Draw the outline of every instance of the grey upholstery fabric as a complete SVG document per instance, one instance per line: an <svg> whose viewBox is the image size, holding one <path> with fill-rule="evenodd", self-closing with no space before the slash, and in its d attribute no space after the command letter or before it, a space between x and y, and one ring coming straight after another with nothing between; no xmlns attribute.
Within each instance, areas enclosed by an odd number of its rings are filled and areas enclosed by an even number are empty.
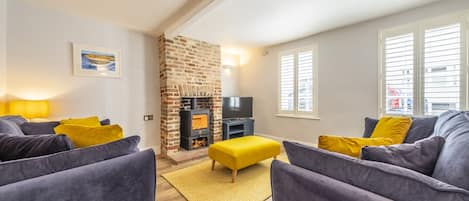
<svg viewBox="0 0 469 201"><path fill-rule="evenodd" d="M0 116L0 120L7 120L15 122L18 126L26 122L27 122L27 120L21 116L17 115L7 115L5 116Z"/></svg>
<svg viewBox="0 0 469 201"><path fill-rule="evenodd" d="M112 124L111 123L110 119L105 119L100 121L101 126L104 126Z"/></svg>
<svg viewBox="0 0 469 201"><path fill-rule="evenodd" d="M389 199L373 193L331 178L305 169L275 160L271 164L271 175L272 197L273 201L355 201L392 201Z"/></svg>
<svg viewBox="0 0 469 201"><path fill-rule="evenodd" d="M27 135L36 135L51 134L55 134L54 128L60 124L58 121L53 121L49 122L27 122L23 123L20 127L24 134Z"/></svg>
<svg viewBox="0 0 469 201"><path fill-rule="evenodd" d="M6 185L0 186L1 201L155 201L155 194L156 182L155 155L152 149L140 152L131 154L107 160L54 173ZM69 159L69 162L73 161Z"/></svg>
<svg viewBox="0 0 469 201"><path fill-rule="evenodd" d="M433 133L435 124L438 119L437 115L434 117L422 117L424 118L414 117L412 119L412 124L410 128L404 141L404 143L413 143L417 141L428 137L432 135Z"/></svg>
<svg viewBox="0 0 469 201"><path fill-rule="evenodd" d="M0 119L0 133L5 133L13 135L17 135L21 136L24 135L24 134L21 129L15 122L8 120Z"/></svg>
<svg viewBox="0 0 469 201"><path fill-rule="evenodd" d="M388 164L371 161L361 160L344 155L299 144L290 142L284 142L285 149L287 153L289 160L292 164L355 186L394 200L403 201L441 201L445 200L458 201L465 201L469 200L469 191L447 184L435 179L411 170Z"/></svg>
<svg viewBox="0 0 469 201"><path fill-rule="evenodd" d="M399 144L388 146L367 146L362 148L361 153L361 159L382 162L406 168L431 176L433 172L434 167L439 155L440 151L445 143L445 138L438 136L433 137L424 139L418 141L413 144Z"/></svg>
<svg viewBox="0 0 469 201"><path fill-rule="evenodd" d="M73 149L73 145L71 141L64 135L48 135L26 136L19 136L4 134L0 134L0 160L5 161L14 160L39 156L46 155L59 152Z"/></svg>
<svg viewBox="0 0 469 201"><path fill-rule="evenodd" d="M371 137L372 134L378 122L378 119L377 119L366 117L364 121L365 121L365 127L363 135L364 138L367 138Z"/></svg>
<svg viewBox="0 0 469 201"><path fill-rule="evenodd" d="M133 136L109 143L95 146L71 150L54 154L27 159L18 160L0 163L0 172L2 176L0 178L0 186L32 178L50 174L73 168L98 162L128 154L134 153L138 151L137 147L140 140L140 136Z"/></svg>
<svg viewBox="0 0 469 201"><path fill-rule="evenodd" d="M436 164L432 177L447 183L469 190L469 116L469 112L453 111L449 111L440 115L435 127L434 135L441 136L446 138L446 142L441 151L440 156Z"/></svg>
<svg viewBox="0 0 469 201"><path fill-rule="evenodd" d="M20 136L24 135L24 134L21 129L15 122L8 120L4 120L0 119L0 133L5 133L13 135L20 135Z"/></svg>

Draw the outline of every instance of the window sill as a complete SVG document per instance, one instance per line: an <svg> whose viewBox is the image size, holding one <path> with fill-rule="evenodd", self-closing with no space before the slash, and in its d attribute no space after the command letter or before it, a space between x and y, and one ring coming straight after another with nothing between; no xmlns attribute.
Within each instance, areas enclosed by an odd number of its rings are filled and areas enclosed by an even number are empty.
<svg viewBox="0 0 469 201"><path fill-rule="evenodd" d="M274 116L284 118L290 118L303 119L316 120L320 120L319 116L308 115L304 115L288 114L277 114Z"/></svg>

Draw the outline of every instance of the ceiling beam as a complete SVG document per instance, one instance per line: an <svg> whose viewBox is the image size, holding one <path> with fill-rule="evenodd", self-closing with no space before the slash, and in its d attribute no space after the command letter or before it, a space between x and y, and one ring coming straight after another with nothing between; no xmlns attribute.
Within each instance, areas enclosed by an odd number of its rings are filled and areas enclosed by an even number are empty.
<svg viewBox="0 0 469 201"><path fill-rule="evenodd" d="M152 35L159 36L164 33L167 38L173 38L180 34L186 28L191 25L199 19L206 13L211 10L223 0L189 0L184 6L173 14L168 18L159 26L154 30Z"/></svg>

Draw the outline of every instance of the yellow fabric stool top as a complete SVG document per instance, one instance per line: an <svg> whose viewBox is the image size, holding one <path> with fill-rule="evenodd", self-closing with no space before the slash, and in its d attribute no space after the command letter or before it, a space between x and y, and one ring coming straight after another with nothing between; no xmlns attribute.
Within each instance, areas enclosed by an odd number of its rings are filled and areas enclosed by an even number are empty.
<svg viewBox="0 0 469 201"><path fill-rule="evenodd" d="M277 141L256 136L243 136L245 137L236 138L220 142L210 145L208 152L209 157L213 160L212 166L212 170L213 170L215 162L216 161L232 170L232 179L234 183L234 181L238 170L247 167L256 163L263 160L273 157L275 157L280 154L281 146Z"/></svg>

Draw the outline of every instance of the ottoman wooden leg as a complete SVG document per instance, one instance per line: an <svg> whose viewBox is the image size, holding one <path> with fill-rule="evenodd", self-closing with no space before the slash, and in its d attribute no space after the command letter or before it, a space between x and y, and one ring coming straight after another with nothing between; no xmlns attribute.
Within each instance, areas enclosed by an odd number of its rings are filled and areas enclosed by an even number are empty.
<svg viewBox="0 0 469 201"><path fill-rule="evenodd" d="M237 174L237 170L232 170L232 183L235 183L235 181Z"/></svg>
<svg viewBox="0 0 469 201"><path fill-rule="evenodd" d="M214 171L215 164L215 160L212 160L212 165L211 170Z"/></svg>

